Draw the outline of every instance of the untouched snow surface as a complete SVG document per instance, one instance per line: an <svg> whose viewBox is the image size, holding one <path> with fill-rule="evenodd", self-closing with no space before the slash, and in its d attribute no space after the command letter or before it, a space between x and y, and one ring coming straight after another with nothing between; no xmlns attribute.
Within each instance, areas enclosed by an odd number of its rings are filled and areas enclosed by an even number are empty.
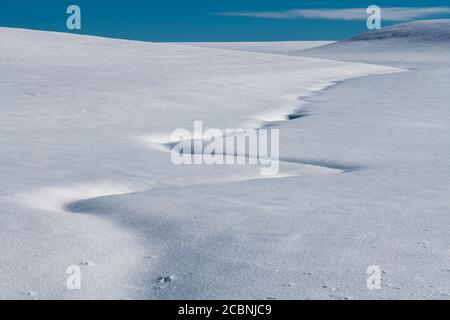
<svg viewBox="0 0 450 320"><path fill-rule="evenodd" d="M299 50L309 49L326 45L334 43L333 41L303 41L299 42L293 41L283 41L279 42L214 42L176 43L178 44L210 48L223 49L244 51L253 52L267 53L280 54L288 55L294 53Z"/></svg>
<svg viewBox="0 0 450 320"><path fill-rule="evenodd" d="M145 43L14 29L0 29L0 126L1 170L0 197L0 298L189 298L329 299L362 298L445 298L450 296L449 232L450 174L447 163L450 149L449 108L450 63L442 59L445 45L408 61L392 62L385 53L362 59L356 54L340 52L340 61L333 61L334 45L318 48L328 59L267 53L267 43L262 46L264 52L244 52L242 44L231 50L204 48L185 45ZM275 127L280 129L281 162L279 179L262 179L256 166L174 166L163 144L169 142L170 133L176 128L192 129L194 120L203 120L205 126L221 129ZM368 291L366 268L378 264L383 270L382 289ZM82 290L67 290L68 266L81 265ZM301 112L308 115L288 121L289 115ZM313 55L314 49L300 51L295 54ZM359 62L379 61L383 66Z"/></svg>

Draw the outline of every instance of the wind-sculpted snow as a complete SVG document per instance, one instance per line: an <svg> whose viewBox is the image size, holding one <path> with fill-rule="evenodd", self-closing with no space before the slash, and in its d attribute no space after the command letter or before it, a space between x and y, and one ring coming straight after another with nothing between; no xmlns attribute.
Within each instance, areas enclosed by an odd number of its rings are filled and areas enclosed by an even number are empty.
<svg viewBox="0 0 450 320"><path fill-rule="evenodd" d="M32 208L49 211L60 212L64 211L66 205L76 200L93 198L111 195L116 195L130 193L138 191L139 189L115 183L111 183L103 182L104 183L99 183L75 185L56 187L48 187L44 188L17 194L13 196L14 200L25 204Z"/></svg>
<svg viewBox="0 0 450 320"><path fill-rule="evenodd" d="M360 63L347 54L348 62L310 57L283 56L280 49L270 51L269 44L250 46L251 51L263 50L267 53L247 52L248 46L209 49L182 45L145 43L24 30L0 29L0 82L0 149L1 198L0 215L0 298L327 298L331 299L372 298L445 297L448 292L448 198L450 175L447 164L449 145L449 66L432 52L408 62L409 73L388 61L388 54L369 58L386 66ZM280 129L280 173L273 179L262 178L256 165L174 165L171 161L171 132L179 128L191 129L197 119L210 128L259 129L270 127ZM366 286L366 268L379 263L384 269L383 291L369 292ZM82 267L82 290L67 290L67 267L71 265ZM321 47L333 56L332 45ZM247 157L236 152L227 157Z"/></svg>

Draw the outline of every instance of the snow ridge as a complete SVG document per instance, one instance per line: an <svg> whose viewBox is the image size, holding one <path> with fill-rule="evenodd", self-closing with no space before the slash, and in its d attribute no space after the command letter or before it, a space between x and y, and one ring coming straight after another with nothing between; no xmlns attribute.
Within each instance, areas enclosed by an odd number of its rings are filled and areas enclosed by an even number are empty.
<svg viewBox="0 0 450 320"><path fill-rule="evenodd" d="M386 40L395 39L400 39L414 41L419 41L437 43L450 43L450 19L444 19L440 20L426 20L402 23L387 27L374 31L366 33L353 37L348 41Z"/></svg>

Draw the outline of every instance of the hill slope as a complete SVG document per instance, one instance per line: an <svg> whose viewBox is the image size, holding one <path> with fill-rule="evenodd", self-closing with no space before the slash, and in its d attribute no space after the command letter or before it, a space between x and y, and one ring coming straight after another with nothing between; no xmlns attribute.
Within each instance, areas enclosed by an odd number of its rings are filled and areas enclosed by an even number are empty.
<svg viewBox="0 0 450 320"><path fill-rule="evenodd" d="M382 40L390 40L394 39L396 40L400 39L412 41L417 41L437 43L450 43L450 19L445 19L441 20L426 20L403 23L383 28L379 30L368 32L350 39L349 41Z"/></svg>
<svg viewBox="0 0 450 320"><path fill-rule="evenodd" d="M410 67L414 64L430 61L434 63L443 63L447 64L449 61L450 43L450 19L445 20L428 20L403 23L383 28L379 30L367 32L349 39L320 47L304 50L298 50L294 54L299 56L316 57L354 62L365 62L389 65L393 63L398 66L405 67Z"/></svg>

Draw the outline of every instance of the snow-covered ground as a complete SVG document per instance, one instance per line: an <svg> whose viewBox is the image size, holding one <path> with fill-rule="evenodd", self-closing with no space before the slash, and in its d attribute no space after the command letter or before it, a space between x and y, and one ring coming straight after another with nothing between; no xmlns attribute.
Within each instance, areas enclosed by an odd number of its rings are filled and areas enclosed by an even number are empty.
<svg viewBox="0 0 450 320"><path fill-rule="evenodd" d="M286 55L293 54L300 50L311 49L317 47L334 43L333 41L300 41L302 42L294 41L282 41L280 42L204 42L182 43L174 43L177 44L210 48L223 49L243 51L252 52L267 53L280 54Z"/></svg>
<svg viewBox="0 0 450 320"><path fill-rule="evenodd" d="M361 298L450 298L450 197L450 172L447 159L450 155L450 66L448 41L439 37L433 41L405 36L397 47L392 39L357 40L315 47L312 43L267 44L156 44L4 28L0 30L0 202L0 298L157 298L328 299ZM202 120L207 128L278 128L280 132L280 174L278 179L264 179L255 165L175 166L163 145L177 127L191 130L195 120ZM366 268L378 264L383 270L381 290L368 290ZM69 290L66 285L69 265L81 265L82 290ZM437 33L450 27L450 22L440 21ZM419 24L414 22L406 27L415 36ZM287 120L290 115L300 113L308 116Z"/></svg>

